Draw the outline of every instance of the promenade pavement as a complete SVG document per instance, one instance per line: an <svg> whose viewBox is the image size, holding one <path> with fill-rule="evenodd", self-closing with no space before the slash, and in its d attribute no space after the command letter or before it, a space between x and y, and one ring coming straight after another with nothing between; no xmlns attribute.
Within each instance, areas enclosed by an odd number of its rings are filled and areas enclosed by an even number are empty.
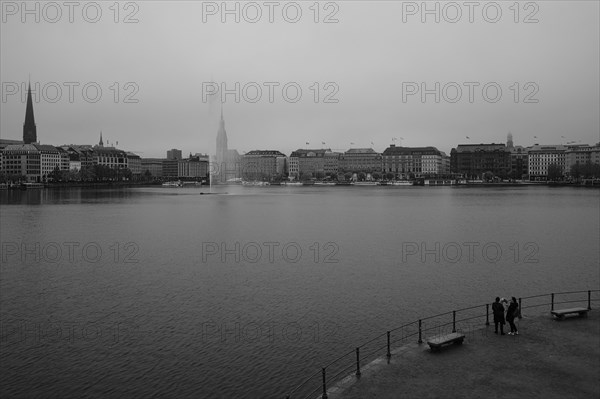
<svg viewBox="0 0 600 399"><path fill-rule="evenodd" d="M589 311L588 317L571 317L561 321L554 321L549 312L534 316L525 316L518 323L519 335L495 335L493 325L465 332L466 337L463 345L449 345L436 352L431 352L427 344L409 344L393 351L390 361L384 356L362 367L360 379L350 375L328 389L328 399L401 398L489 398L600 398L600 309Z"/></svg>

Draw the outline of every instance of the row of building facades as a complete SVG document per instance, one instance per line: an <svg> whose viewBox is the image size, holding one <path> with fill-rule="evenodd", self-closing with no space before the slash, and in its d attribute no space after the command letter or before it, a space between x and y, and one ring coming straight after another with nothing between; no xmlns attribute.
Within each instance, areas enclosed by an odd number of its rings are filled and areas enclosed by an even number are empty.
<svg viewBox="0 0 600 399"><path fill-rule="evenodd" d="M197 153L184 159L181 150L174 149L167 151L167 158L143 158L135 153L104 145L101 133L98 145L66 145L56 146L39 144L33 112L33 105L29 89L22 141L0 139L0 171L4 176L21 178L33 182L46 182L55 170L79 172L92 169L96 166L118 171L126 170L133 179L177 179L202 180L210 178L216 182L225 182L233 180L255 180L270 181L280 179L302 180L327 178L336 179L368 179L405 180L417 178L454 178L481 179L490 175L500 179L548 180L551 168L554 175L569 178L574 165L600 165L600 142L593 146L580 144L564 145L535 145L527 147L513 145L512 134L508 135L506 144L461 144L451 150L450 156L434 147L407 147L391 145L381 153L369 148L352 148L344 152L336 152L329 149L298 149L287 156L276 150L254 150L242 155L235 150L229 149L222 111L216 143L216 154L211 163L207 155Z"/></svg>
<svg viewBox="0 0 600 399"><path fill-rule="evenodd" d="M135 180L147 177L162 179L207 179L210 173L222 182L233 179L269 181L284 178L295 180L333 178L338 179L340 175L363 175L368 179L406 179L434 177L458 177L470 179L483 179L487 172L501 179L547 180L550 165L556 165L562 177L570 177L572 164L600 164L600 145L536 145L529 147L511 147L504 144L463 144L454 148L449 156L433 147L398 147L392 144L381 154L370 148L349 150L343 153L333 152L328 149L298 149L288 156L276 150L254 150L238 157L238 162L225 162L209 164L209 156L201 154L191 155L187 158L170 154L165 158L143 158L136 154L113 147L98 145L68 145L56 146L34 143L25 144L10 140L0 140L0 171L7 176L22 176L29 182L45 182L55 169L75 172L99 165L114 169L128 169Z"/></svg>
<svg viewBox="0 0 600 399"><path fill-rule="evenodd" d="M371 148L351 149L342 153L324 149L299 149L293 152L287 158L282 152L270 150L266 151L254 150L242 156L238 171L230 167L224 169L246 180L269 180L282 175L289 178L303 180L311 178L338 177L339 175L362 174L368 178L393 179L403 180L408 179L445 177L473 179L483 179L487 174L502 179L548 180L550 167L553 164L562 178L568 178L571 174L572 166L590 164L600 165L600 143L593 145L534 145L529 147L513 146L510 139L507 144L461 144L451 150L450 156L434 147L404 147L391 145L380 154Z"/></svg>
<svg viewBox="0 0 600 399"><path fill-rule="evenodd" d="M57 170L62 171L78 172L92 169L96 166L105 167L118 171L128 171L134 180L146 178L202 180L208 178L209 164L209 159L207 155L200 154L192 155L185 159L180 157L164 158L143 158L132 152L125 151L111 146L104 146L101 139L99 145L65 145L57 146L35 143L25 144L21 141L1 139L0 144L0 172L9 179L21 178L29 182L46 182L50 180L53 172Z"/></svg>

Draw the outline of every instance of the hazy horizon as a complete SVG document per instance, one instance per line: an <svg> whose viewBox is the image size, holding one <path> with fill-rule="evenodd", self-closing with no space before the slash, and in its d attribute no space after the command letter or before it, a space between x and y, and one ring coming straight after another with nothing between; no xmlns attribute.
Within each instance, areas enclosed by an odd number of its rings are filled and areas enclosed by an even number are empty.
<svg viewBox="0 0 600 399"><path fill-rule="evenodd" d="M299 148L330 148L336 151L369 146L380 152L391 144L410 146L434 146L447 153L458 144L503 143L511 131L515 145L583 143L592 145L600 141L599 2L546 1L522 3L517 15L512 2L498 2L501 16L495 17L498 8L482 1L470 11L461 1L453 8L442 2L427 2L431 9L439 6L439 24L433 14L421 14L421 2L357 1L321 2L318 14L312 2L279 2L272 10L260 3L227 2L229 8L239 7L238 24L233 13L221 15L221 2L152 1L119 3L118 15L113 3L99 2L101 17L86 1L71 9L59 3L60 9L29 1L30 8L39 7L39 23L35 14L24 14L20 2L2 2L1 68L2 92L0 136L5 139L21 139L25 110L23 90L29 80L39 87L34 107L39 141L46 144L96 144L101 130L105 140L146 157L163 157L169 148L181 149L183 153L213 153L222 103L230 147L241 153L256 149L276 149L287 155ZM223 82L230 91L239 82L239 103L231 92L223 98L208 93ZM421 83L430 91L439 82L439 104L431 92L421 99ZM293 103L295 89L300 88L303 96ZM97 87L103 94L94 102ZM288 84L287 98L281 89ZM495 97L498 86L503 93ZM87 99L82 88L87 85Z"/></svg>

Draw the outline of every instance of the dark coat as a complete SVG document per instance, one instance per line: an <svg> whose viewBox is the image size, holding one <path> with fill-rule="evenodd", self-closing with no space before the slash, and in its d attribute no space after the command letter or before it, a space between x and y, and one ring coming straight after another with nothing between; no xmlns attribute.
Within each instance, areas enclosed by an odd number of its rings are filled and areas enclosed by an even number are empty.
<svg viewBox="0 0 600 399"><path fill-rule="evenodd" d="M494 322L496 323L500 323L504 324L505 323L504 310L504 306L499 302L494 302L492 305L492 309L494 317Z"/></svg>
<svg viewBox="0 0 600 399"><path fill-rule="evenodd" d="M518 315L518 304L514 302L511 302L509 306L507 311L506 318L509 321L513 321Z"/></svg>

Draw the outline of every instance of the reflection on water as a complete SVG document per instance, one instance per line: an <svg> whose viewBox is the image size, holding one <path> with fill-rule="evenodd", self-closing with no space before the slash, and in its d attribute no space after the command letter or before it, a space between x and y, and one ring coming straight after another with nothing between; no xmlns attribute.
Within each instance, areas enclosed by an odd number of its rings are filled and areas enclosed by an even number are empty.
<svg viewBox="0 0 600 399"><path fill-rule="evenodd" d="M336 357L375 335L420 317L487 301L496 296L523 296L552 291L598 288L599 221L598 191L539 187L500 188L286 187L229 187L173 188L152 187L127 189L87 189L0 191L2 247L0 270L1 330L0 393L2 397L57 396L149 397L284 397L285 391Z"/></svg>

